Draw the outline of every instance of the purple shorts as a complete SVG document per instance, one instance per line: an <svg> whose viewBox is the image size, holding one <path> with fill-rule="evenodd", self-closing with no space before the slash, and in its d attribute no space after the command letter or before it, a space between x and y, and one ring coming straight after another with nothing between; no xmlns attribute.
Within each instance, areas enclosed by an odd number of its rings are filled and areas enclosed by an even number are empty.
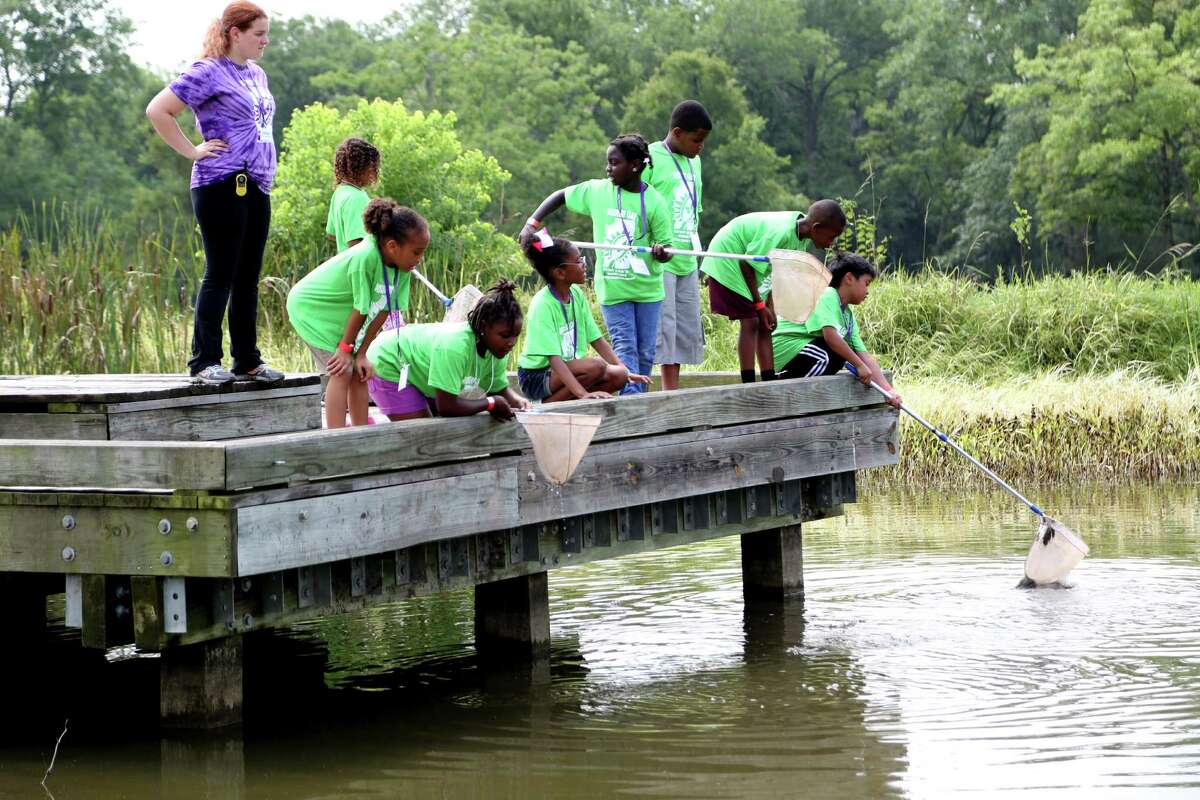
<svg viewBox="0 0 1200 800"><path fill-rule="evenodd" d="M731 320L738 320L756 317L757 313L753 302L730 289L709 276L707 282L712 312L726 317Z"/></svg>
<svg viewBox="0 0 1200 800"><path fill-rule="evenodd" d="M396 383L384 380L378 377L372 377L368 383L369 394L377 407L383 414L388 416L414 413L420 411L428 411L429 406L426 397L412 385L408 385L399 390Z"/></svg>

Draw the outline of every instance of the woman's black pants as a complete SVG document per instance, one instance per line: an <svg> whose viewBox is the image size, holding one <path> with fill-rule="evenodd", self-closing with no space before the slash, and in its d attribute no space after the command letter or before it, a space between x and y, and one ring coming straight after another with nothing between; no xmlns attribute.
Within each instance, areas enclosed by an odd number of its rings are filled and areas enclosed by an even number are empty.
<svg viewBox="0 0 1200 800"><path fill-rule="evenodd" d="M188 365L191 375L222 361L222 321L228 308L233 373L242 374L260 365L262 361L257 345L258 285L271 215L270 197L261 191L253 180L248 181L246 195L237 197L235 175L230 175L227 179L190 190L193 208L200 228L206 260L205 272L196 300L192 355Z"/></svg>

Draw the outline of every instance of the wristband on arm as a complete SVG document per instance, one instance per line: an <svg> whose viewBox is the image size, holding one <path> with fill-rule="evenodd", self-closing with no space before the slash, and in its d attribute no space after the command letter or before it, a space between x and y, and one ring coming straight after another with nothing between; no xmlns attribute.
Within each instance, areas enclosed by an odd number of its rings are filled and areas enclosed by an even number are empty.
<svg viewBox="0 0 1200 800"><path fill-rule="evenodd" d="M541 226L541 222L535 217L531 216L526 220L526 225L531 227L535 230Z"/></svg>
<svg viewBox="0 0 1200 800"><path fill-rule="evenodd" d="M489 412L493 411L496 405L496 399L493 395L489 395L486 400L487 404L487 411Z"/></svg>
<svg viewBox="0 0 1200 800"><path fill-rule="evenodd" d="M345 353L349 354L353 354L353 346L344 342L338 342L338 350Z"/></svg>
<svg viewBox="0 0 1200 800"><path fill-rule="evenodd" d="M766 304L762 299L756 301L753 306L755 310L761 310L766 308Z"/></svg>

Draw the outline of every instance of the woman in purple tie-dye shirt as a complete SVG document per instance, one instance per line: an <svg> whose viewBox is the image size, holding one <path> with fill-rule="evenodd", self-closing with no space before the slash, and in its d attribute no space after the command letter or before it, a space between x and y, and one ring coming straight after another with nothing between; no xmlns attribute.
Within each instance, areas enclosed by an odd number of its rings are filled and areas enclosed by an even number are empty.
<svg viewBox="0 0 1200 800"><path fill-rule="evenodd" d="M209 28L201 57L151 101L145 112L164 142L193 163L190 195L205 247L206 269L196 303L190 374L198 381L218 384L240 379L274 383L284 376L264 363L258 350L256 330L259 280L271 213L269 194L276 167L276 151L273 136L275 106L264 71L256 64L268 43L269 20L264 10L251 2L231 2ZM175 117L187 107L193 110L203 142L195 146L181 130ZM233 372L222 368L222 323L228 307Z"/></svg>

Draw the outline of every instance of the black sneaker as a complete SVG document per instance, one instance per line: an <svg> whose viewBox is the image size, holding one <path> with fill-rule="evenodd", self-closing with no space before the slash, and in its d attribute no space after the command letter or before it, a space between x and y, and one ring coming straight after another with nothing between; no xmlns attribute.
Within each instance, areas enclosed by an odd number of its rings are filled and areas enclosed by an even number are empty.
<svg viewBox="0 0 1200 800"><path fill-rule="evenodd" d="M244 381L272 384L278 383L284 380L285 376L283 372L271 368L264 363L259 365L255 368L244 373L240 373L235 376L238 381Z"/></svg>

